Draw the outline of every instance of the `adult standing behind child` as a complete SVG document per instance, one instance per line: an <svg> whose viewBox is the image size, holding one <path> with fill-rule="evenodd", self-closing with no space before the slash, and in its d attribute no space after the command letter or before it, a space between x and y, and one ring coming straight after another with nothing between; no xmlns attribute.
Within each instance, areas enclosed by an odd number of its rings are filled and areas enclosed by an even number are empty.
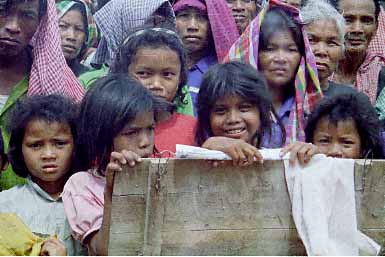
<svg viewBox="0 0 385 257"><path fill-rule="evenodd" d="M63 0L56 3L59 19L59 27L61 38L61 47L67 63L68 65L77 77L90 70L88 68L80 63L84 54L88 48L92 46L96 36L96 28L92 14L87 5L83 0Z"/></svg>
<svg viewBox="0 0 385 257"><path fill-rule="evenodd" d="M203 0L179 0L172 6L176 16L176 27L187 53L187 64L188 72L187 85L191 95L194 106L195 108L200 85L204 74L210 67L223 59L234 42L238 39L239 35L236 25L227 4L224 0L209 1ZM196 116L196 111L193 112Z"/></svg>
<svg viewBox="0 0 385 257"><path fill-rule="evenodd" d="M5 117L8 112L14 105L16 101L26 95L59 93L78 101L82 98L84 92L83 88L78 81L73 73L67 65L60 46L60 38L58 24L57 12L54 0L39 0L17 1L6 0L0 2L0 79L1 83L0 90L0 125L3 131L5 149L7 152L9 137L5 128ZM0 181L0 188L5 189L9 188L18 183L23 181L16 178L10 167L7 171L2 174Z"/></svg>
<svg viewBox="0 0 385 257"><path fill-rule="evenodd" d="M267 81L268 88L271 94L274 108L278 115L278 119L284 124L286 132L286 138L285 142L272 140L270 145L264 145L267 147L277 147L297 141L304 141L305 116L311 111L314 105L322 96L321 90L318 78L316 64L314 56L311 51L306 34L303 33L303 28L298 9L294 7L284 4L277 0L270 0L266 6L252 22L238 41L234 44L229 53L228 60L240 60L251 64L263 73ZM281 138L282 132L277 123L273 123L273 138Z"/></svg>

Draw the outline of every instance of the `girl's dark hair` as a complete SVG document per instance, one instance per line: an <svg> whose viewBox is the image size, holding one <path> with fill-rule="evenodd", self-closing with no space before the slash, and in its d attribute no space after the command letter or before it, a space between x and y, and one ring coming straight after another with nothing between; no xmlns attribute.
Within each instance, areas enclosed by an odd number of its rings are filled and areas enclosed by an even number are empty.
<svg viewBox="0 0 385 257"><path fill-rule="evenodd" d="M29 0L0 0L0 13L5 11L5 13L7 13L10 7L14 4L19 4ZM40 21L45 14L46 14L47 8L47 0L38 0L39 2L39 9L38 11L39 19Z"/></svg>
<svg viewBox="0 0 385 257"><path fill-rule="evenodd" d="M382 149L381 128L381 124L374 109L371 104L367 96L361 93L356 93L354 94L343 94L333 97L326 98L320 101L308 118L307 125L305 130L306 142L313 142L315 130L321 118L327 118L331 124L337 126L340 121L352 120L356 124L356 128L360 136L362 150L361 148L362 157L383 158Z"/></svg>
<svg viewBox="0 0 385 257"><path fill-rule="evenodd" d="M77 159L79 160L78 167L79 170L85 170L95 168L103 175L113 149L113 140L116 136L125 126L139 115L146 112L154 112L155 120L158 121L160 117L171 105L157 98L137 81L126 74L110 74L95 81L81 102L78 124Z"/></svg>
<svg viewBox="0 0 385 257"><path fill-rule="evenodd" d="M41 95L36 95L34 96L28 97L16 103L8 117L7 128L10 134L10 139L8 155L9 161L15 173L22 177L28 177L29 172L26 166L22 152L22 144L27 124L33 120L42 120L50 123L55 122L69 125L75 143L77 135L76 130L76 125L77 105L69 99L59 95L49 95L45 96ZM68 173L68 177L74 172L73 164Z"/></svg>
<svg viewBox="0 0 385 257"><path fill-rule="evenodd" d="M291 16L292 15L281 8L277 7L273 7L273 8L266 12L265 16L260 29L259 46L260 50L266 50L269 44L271 37L277 32L289 31L290 32L297 47L301 55L304 55L305 49L302 32L299 24L297 24Z"/></svg>
<svg viewBox="0 0 385 257"><path fill-rule="evenodd" d="M141 27L130 34L121 47L112 65L111 70L112 73L128 73L128 67L132 62L138 50L145 48L157 49L158 48L168 48L177 53L179 57L181 68L180 79L175 100L187 104L187 100L185 94L182 90L183 86L187 83L187 78L186 55L182 41L176 33L168 33L163 30L156 30L149 28ZM140 30L142 32L137 34Z"/></svg>
<svg viewBox="0 0 385 257"><path fill-rule="evenodd" d="M211 112L217 101L223 97L232 96L238 96L257 106L260 114L261 124L261 129L254 136L253 142L257 138L257 143L256 147L260 147L263 138L266 134L271 136L272 126L272 115L277 116L272 105L272 100L270 94L267 89L266 82L262 74L252 67L251 65L236 61L233 61L228 63L215 65L208 70L204 76L200 88L197 101L198 119L198 124L196 134L196 141L198 145L202 145L208 138L214 136L210 124L210 118ZM282 142L285 142L285 133L282 134ZM281 131L285 131L280 122Z"/></svg>

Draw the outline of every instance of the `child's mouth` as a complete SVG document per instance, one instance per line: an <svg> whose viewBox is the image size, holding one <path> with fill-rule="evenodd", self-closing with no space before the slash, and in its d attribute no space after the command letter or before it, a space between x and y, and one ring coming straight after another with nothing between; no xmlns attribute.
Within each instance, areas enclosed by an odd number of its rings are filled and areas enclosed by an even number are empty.
<svg viewBox="0 0 385 257"><path fill-rule="evenodd" d="M237 129L225 130L226 134L232 135L236 135L241 133L246 130L244 129L246 128L241 128Z"/></svg>

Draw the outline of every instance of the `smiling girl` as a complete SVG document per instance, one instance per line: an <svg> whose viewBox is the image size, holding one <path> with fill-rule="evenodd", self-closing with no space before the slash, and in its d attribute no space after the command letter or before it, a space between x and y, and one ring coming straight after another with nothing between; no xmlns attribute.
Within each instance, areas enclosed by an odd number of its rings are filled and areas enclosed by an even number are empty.
<svg viewBox="0 0 385 257"><path fill-rule="evenodd" d="M266 87L266 82L261 74L250 65L239 62L230 62L225 64L219 64L214 66L205 74L198 97L198 127L196 135L197 144L205 148L222 151L228 154L233 160L234 164L239 165L250 164L254 162L254 158L259 161L262 158L257 148L262 147L265 141L269 141L271 137L272 117L276 117L272 104L270 95ZM283 130L281 123L277 121L280 125ZM277 140L282 141L283 137Z"/></svg>

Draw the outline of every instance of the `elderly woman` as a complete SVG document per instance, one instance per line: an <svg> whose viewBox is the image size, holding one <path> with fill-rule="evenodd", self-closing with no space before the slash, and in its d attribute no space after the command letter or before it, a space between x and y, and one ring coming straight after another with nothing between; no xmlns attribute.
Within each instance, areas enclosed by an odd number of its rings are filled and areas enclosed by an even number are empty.
<svg viewBox="0 0 385 257"><path fill-rule="evenodd" d="M332 6L326 2L319 0L311 0L302 8L301 13L311 48L314 54L321 88L325 96L332 96L343 93L354 93L356 92L354 88L350 86L338 84L329 80L329 77L336 71L337 65L341 58L343 57L344 49L345 21L342 15Z"/></svg>

